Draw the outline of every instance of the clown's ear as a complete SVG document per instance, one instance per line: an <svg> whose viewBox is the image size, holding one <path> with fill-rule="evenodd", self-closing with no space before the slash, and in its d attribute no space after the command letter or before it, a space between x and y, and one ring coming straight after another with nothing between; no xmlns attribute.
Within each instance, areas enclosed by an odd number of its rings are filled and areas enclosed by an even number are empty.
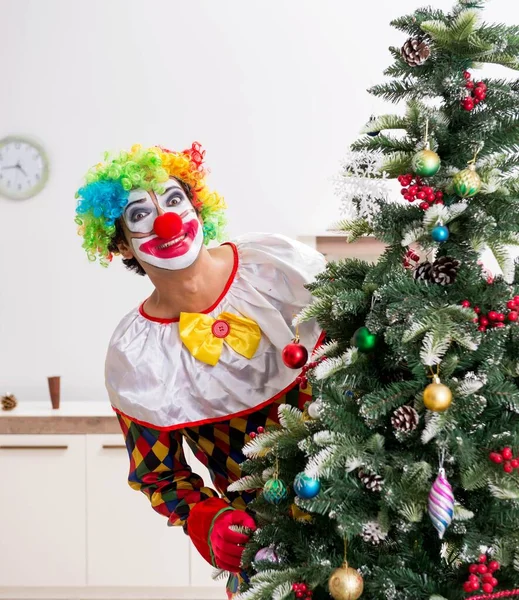
<svg viewBox="0 0 519 600"><path fill-rule="evenodd" d="M131 259L135 257L135 256L131 248L125 241L122 241L117 244L117 248L120 255L125 259Z"/></svg>

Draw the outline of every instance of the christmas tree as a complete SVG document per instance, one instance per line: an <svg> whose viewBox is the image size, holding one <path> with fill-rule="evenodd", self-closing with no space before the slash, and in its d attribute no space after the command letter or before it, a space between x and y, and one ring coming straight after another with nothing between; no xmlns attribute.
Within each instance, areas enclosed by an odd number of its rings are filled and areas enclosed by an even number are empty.
<svg viewBox="0 0 519 600"><path fill-rule="evenodd" d="M317 317L329 339L312 357L301 378L312 385L314 400L303 413L287 406L281 408L281 428L259 433L246 448L245 476L234 489L263 489L253 506L259 526L243 558L249 577L242 588L242 600L278 600L294 598L334 599L430 599L495 598L519 595L519 289L516 285L518 270L508 248L519 243L519 83L515 80L477 78L476 69L488 62L519 70L519 27L485 24L482 18L483 1L460 0L449 14L427 7L391 23L410 37L401 48L390 48L395 62L384 72L391 79L369 91L375 95L404 104L402 112L371 119L345 161L338 186L350 216L339 224L350 240L370 234L388 246L376 265L352 259L329 264L311 287L316 301L298 317L299 322ZM501 272L492 277L481 267L480 256L485 248L495 256ZM391 187L401 189L403 198L395 200Z"/></svg>

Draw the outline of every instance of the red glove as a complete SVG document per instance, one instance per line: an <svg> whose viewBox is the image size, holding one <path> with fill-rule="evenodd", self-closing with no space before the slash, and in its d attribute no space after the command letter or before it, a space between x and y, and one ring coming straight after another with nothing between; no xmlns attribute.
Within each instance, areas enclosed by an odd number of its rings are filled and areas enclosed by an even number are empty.
<svg viewBox="0 0 519 600"><path fill-rule="evenodd" d="M191 511L187 523L187 531L194 545L208 563L231 572L239 572L241 559L245 544L248 540L249 536L231 530L229 526L244 526L254 531L257 527L252 517L243 511L230 508L227 502L221 498L213 497L196 504Z"/></svg>
<svg viewBox="0 0 519 600"><path fill-rule="evenodd" d="M250 540L248 535L231 530L231 526L242 526L254 531L256 530L256 525L252 517L244 511L240 510L230 510L222 513L217 517L213 523L212 530L210 534L210 541L217 567L232 572L240 572L241 568L241 560L245 545Z"/></svg>

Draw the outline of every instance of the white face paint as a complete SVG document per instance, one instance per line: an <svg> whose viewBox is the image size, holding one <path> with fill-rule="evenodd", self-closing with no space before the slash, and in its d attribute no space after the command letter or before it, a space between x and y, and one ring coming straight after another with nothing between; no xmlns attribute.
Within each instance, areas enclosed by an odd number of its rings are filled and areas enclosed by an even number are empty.
<svg viewBox="0 0 519 600"><path fill-rule="evenodd" d="M129 231L138 235L131 237L131 243L136 256L141 261L159 268L171 270L179 270L187 268L193 264L197 258L203 245L203 230L195 211L184 191L175 179L170 179L165 185L165 193L156 196L144 190L134 190L130 192L128 204L125 209L124 216L125 223ZM159 215L166 212L174 212L182 218L182 231L175 238L169 239L160 238L154 233L153 228L154 221Z"/></svg>

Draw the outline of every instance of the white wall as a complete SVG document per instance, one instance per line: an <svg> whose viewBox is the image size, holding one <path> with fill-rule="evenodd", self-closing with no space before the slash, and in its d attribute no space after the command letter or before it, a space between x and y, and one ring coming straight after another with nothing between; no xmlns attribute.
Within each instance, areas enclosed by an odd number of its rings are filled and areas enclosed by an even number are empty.
<svg viewBox="0 0 519 600"><path fill-rule="evenodd" d="M103 150L123 148L136 142L184 148L194 139L203 142L212 171L211 184L227 197L231 235L253 230L267 230L296 235L323 229L338 215L330 181L342 155L370 114L382 110L384 104L368 96L364 89L381 80L381 70L391 62L386 47L403 43L405 36L388 27L390 19L415 10L418 0L370 0L362 3L345 0L150 0L1 0L0 136L23 133L42 141L50 157L52 174L47 188L33 200L15 203L0 199L0 392L11 390L22 400L47 399L46 375L62 374L64 399L104 399L103 365L106 343L120 317L150 293L149 283L114 264L107 270L87 262L74 229L74 192L87 168L99 159ZM493 0L487 12L487 19L519 23L519 5L511 0ZM435 0L437 7L449 8L452 0Z"/></svg>

